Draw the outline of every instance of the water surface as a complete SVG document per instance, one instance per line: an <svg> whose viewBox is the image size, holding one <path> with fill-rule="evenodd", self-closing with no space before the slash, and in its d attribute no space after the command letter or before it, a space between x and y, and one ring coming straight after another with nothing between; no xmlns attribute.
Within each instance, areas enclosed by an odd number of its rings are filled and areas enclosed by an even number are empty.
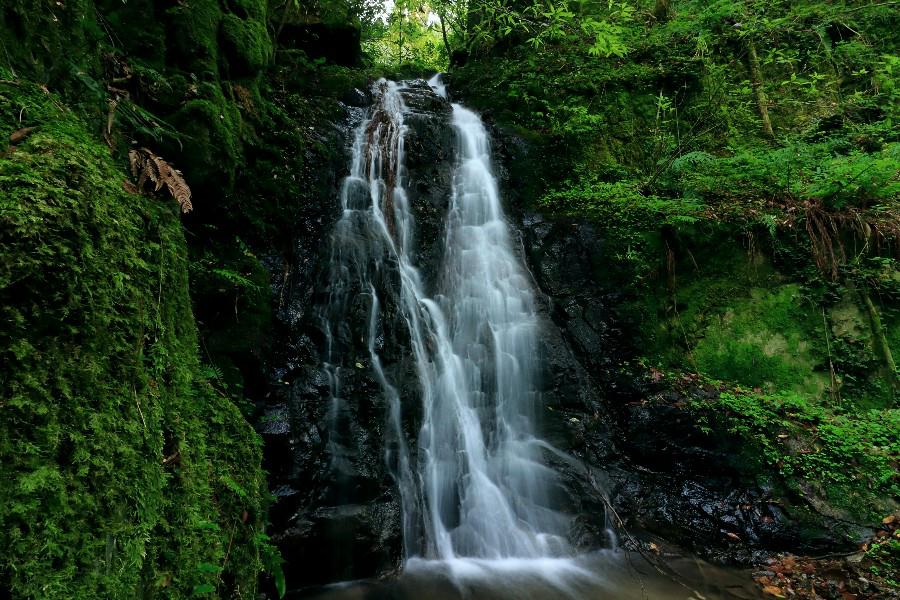
<svg viewBox="0 0 900 600"><path fill-rule="evenodd" d="M746 570L718 567L697 559L676 556L652 557L652 562L635 553L619 551L603 551L572 559L513 559L493 560L461 559L446 561L410 560L400 575L390 580L349 582L294 593L288 598L316 600L625 600L752 600L764 598Z"/></svg>

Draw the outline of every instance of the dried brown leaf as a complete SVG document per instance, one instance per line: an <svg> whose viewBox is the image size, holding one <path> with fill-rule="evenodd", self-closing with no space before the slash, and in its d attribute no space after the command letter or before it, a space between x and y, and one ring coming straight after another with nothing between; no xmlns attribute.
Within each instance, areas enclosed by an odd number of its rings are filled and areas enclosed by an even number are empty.
<svg viewBox="0 0 900 600"><path fill-rule="evenodd" d="M191 191L181 172L175 169L165 160L148 149L143 147L129 150L129 159L132 175L137 181L137 188L141 190L146 189L147 183L151 183L155 193L165 187L171 196L179 203L182 213L190 212L193 208L191 201Z"/></svg>
<svg viewBox="0 0 900 600"><path fill-rule="evenodd" d="M9 137L9 143L15 145L27 138L37 127L24 127L13 132Z"/></svg>

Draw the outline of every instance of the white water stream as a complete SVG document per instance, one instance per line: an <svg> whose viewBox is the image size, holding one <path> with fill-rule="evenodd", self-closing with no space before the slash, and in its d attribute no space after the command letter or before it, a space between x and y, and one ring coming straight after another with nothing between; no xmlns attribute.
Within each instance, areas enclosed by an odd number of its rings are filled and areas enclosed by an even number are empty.
<svg viewBox="0 0 900 600"><path fill-rule="evenodd" d="M351 172L342 185L342 213L333 238L331 304L347 303L353 289L369 290L368 347L373 370L388 403L390 439L386 456L401 494L406 559L409 564L433 559L513 562L523 559L551 560L567 555L568 518L553 509L550 494L559 487L556 473L541 462L541 442L535 436L535 415L539 400L536 389L538 325L530 282L514 252L491 164L489 137L478 115L455 103L451 119L458 143L449 209L445 225L445 245L436 289L427 291L413 258L415 222L405 187L404 144L407 131L401 85L383 80L375 84L376 104L355 134ZM419 386L423 415L417 451L406 446L401 419L400 393L383 369L376 339L384 298L378 298L378 282L389 267L398 273L392 298L405 322ZM338 420L341 410L340 378L330 341L338 322L327 321L329 345L328 369L332 380L332 417ZM438 94L447 95L437 78L430 82Z"/></svg>

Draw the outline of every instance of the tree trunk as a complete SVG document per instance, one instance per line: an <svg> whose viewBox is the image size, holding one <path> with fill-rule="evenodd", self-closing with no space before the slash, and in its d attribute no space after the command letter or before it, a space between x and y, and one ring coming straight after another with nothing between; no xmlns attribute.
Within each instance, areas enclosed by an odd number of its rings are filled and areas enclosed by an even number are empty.
<svg viewBox="0 0 900 600"><path fill-rule="evenodd" d="M752 39L747 39L748 60L751 78L751 81L762 122L764 135L769 138L774 138L774 134L768 111L768 100L764 90L764 82L755 44Z"/></svg>
<svg viewBox="0 0 900 600"><path fill-rule="evenodd" d="M445 48L447 55L448 65L451 59L452 53L448 39L445 18L442 12L438 14L441 28L442 37Z"/></svg>
<svg viewBox="0 0 900 600"><path fill-rule="evenodd" d="M898 383L896 366L879 313L871 299L867 290L863 289L861 294L869 314L871 327L875 340L876 351L880 349L885 367L888 372L887 376L892 392L896 392L900 386Z"/></svg>
<svg viewBox="0 0 900 600"><path fill-rule="evenodd" d="M403 38L403 16L401 12L399 23L398 51L398 60L397 65L399 68L402 64Z"/></svg>
<svg viewBox="0 0 900 600"><path fill-rule="evenodd" d="M652 12L653 16L660 22L664 22L668 21L671 15L671 11L670 0L656 0L655 6Z"/></svg>

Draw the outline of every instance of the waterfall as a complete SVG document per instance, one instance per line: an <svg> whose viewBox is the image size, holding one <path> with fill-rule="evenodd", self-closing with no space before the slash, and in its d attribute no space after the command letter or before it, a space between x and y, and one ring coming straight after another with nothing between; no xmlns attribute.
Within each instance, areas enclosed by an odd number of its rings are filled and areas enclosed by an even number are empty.
<svg viewBox="0 0 900 600"><path fill-rule="evenodd" d="M415 223L404 184L405 108L401 85L382 80L375 84L376 105L355 132L350 175L344 180L341 193L342 214L333 235L329 303L323 317L328 345L325 367L332 382L331 435L340 439L340 416L345 400L340 397L340 349L334 345L334 333L355 293L369 297L368 348L372 369L386 399L388 439L385 456L400 492L406 557L447 560L462 558L494 559L551 557L566 554L567 517L552 509L551 493L559 487L556 473L541 462L541 441L534 432L539 399L536 380L538 323L530 281L513 249L511 233L502 210L497 181L492 172L489 135L477 114L454 103L451 122L458 140L451 196L445 224L445 246L435 289L427 291L413 258ZM408 447L403 429L400 393L383 368L376 339L384 304L393 302L402 318L414 363L423 413L416 452ZM437 78L429 82L441 96L447 94Z"/></svg>

